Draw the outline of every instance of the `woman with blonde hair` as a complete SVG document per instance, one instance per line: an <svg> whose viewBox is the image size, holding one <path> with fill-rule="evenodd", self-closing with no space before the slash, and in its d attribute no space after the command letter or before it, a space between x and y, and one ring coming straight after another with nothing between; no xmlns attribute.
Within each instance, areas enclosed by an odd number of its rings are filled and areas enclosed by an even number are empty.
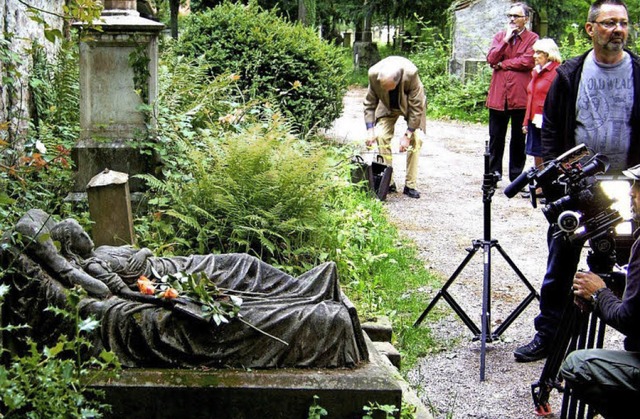
<svg viewBox="0 0 640 419"><path fill-rule="evenodd" d="M532 76L527 88L527 105L522 130L527 136L526 141L526 154L534 157L534 163L537 168L543 163L542 157L541 134L541 129L543 121L543 108L547 93L556 75L556 70L562 60L558 47L552 39L548 38L543 38L536 41L533 45L535 66L532 72ZM541 191L537 189L536 194L541 198Z"/></svg>

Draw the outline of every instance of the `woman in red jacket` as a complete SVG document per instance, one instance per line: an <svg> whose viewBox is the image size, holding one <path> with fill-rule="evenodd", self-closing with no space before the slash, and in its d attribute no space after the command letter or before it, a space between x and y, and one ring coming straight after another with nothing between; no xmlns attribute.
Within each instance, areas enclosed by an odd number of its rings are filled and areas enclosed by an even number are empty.
<svg viewBox="0 0 640 419"><path fill-rule="evenodd" d="M551 38L544 38L536 41L533 45L535 66L532 72L532 76L527 88L528 97L526 111L522 129L523 133L527 135L525 153L534 157L534 163L536 167L540 166L543 162L542 158L541 137L542 117L544 104L547 93L556 75L556 68L561 64L561 56L557 45ZM537 189L536 194L541 197L541 191Z"/></svg>

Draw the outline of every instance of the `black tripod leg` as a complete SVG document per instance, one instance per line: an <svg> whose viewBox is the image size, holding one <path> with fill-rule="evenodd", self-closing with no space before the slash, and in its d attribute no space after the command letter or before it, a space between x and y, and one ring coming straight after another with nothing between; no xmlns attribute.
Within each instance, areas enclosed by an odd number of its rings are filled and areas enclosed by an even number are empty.
<svg viewBox="0 0 640 419"><path fill-rule="evenodd" d="M478 242L473 242L473 248L468 249L469 253L463 260L458 267L433 299L414 324L414 327L419 326L426 316L435 305L440 298L444 297L454 310L471 330L475 334L481 333L479 329L471 320L455 301L448 293L447 290L468 263L477 252L479 248Z"/></svg>
<svg viewBox="0 0 640 419"><path fill-rule="evenodd" d="M501 324L493 333L493 337L499 337L510 325L526 308L534 299L539 299L539 295L536 290L499 244L496 241L494 245L505 260L529 290L530 291L528 295Z"/></svg>
<svg viewBox="0 0 640 419"><path fill-rule="evenodd" d="M486 344L488 337L489 339L491 317L490 312L490 302L491 292L490 288L491 268L491 248L495 243L490 241L485 241L483 245L484 252L483 291L482 313L481 317L482 329L480 338L481 342L480 369L480 381L485 381L485 370Z"/></svg>
<svg viewBox="0 0 640 419"><path fill-rule="evenodd" d="M536 412L540 415L547 415L552 413L549 404L549 397L553 388L558 388L558 373L561 365L566 355L575 346L576 336L576 323L579 315L578 310L572 302L568 302L559 323L549 355L546 360L541 373L539 380L532 385L532 394ZM566 412L567 407L564 406L566 400L563 400L562 412Z"/></svg>
<svg viewBox="0 0 640 419"><path fill-rule="evenodd" d="M575 313L574 311L575 320L572 328L574 335L570 342L565 354L565 355L577 349L585 348L585 344L587 343L588 327L587 321L589 316L585 313L581 312L574 306ZM562 401L561 419L576 419L584 417L585 405L579 400L574 395L570 385L566 385ZM558 369L559 371L560 364L558 364Z"/></svg>

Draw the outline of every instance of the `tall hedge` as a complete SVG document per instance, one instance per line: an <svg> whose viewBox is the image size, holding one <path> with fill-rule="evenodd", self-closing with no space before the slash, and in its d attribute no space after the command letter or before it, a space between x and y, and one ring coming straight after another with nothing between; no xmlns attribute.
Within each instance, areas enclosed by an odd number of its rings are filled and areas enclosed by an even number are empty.
<svg viewBox="0 0 640 419"><path fill-rule="evenodd" d="M340 58L340 50L324 41L311 29L287 22L278 17L273 10L264 10L253 2L248 5L225 3L201 13L194 13L185 19L176 49L176 53L191 57L204 55L213 75L232 73L239 75L239 86L252 98L258 97L265 98L277 104L296 129L305 132L315 127L326 128L340 115L342 108L342 98L347 88L345 75L347 70Z"/></svg>

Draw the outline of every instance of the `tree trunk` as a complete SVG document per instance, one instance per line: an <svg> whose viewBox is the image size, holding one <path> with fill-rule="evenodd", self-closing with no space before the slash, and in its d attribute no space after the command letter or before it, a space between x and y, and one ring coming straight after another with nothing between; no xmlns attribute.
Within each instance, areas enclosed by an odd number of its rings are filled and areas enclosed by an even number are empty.
<svg viewBox="0 0 640 419"><path fill-rule="evenodd" d="M180 0L170 0L170 23L171 35L173 39L178 39L178 15L180 3Z"/></svg>
<svg viewBox="0 0 640 419"><path fill-rule="evenodd" d="M298 21L304 24L306 23L307 15L307 8L304 0L299 0L298 3Z"/></svg>

